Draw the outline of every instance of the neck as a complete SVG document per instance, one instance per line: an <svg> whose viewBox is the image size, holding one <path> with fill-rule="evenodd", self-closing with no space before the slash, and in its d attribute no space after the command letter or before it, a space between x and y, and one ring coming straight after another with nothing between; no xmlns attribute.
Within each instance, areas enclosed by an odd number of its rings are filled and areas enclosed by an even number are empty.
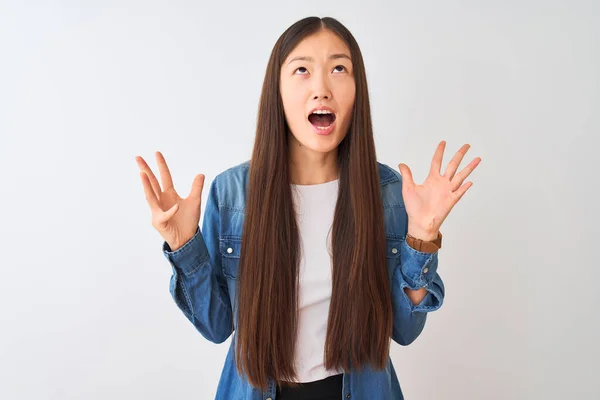
<svg viewBox="0 0 600 400"><path fill-rule="evenodd" d="M317 152L309 149L301 145L294 138L290 140L289 159L290 183L300 185L312 185L326 183L339 178L339 169L337 147L332 151L325 153Z"/></svg>

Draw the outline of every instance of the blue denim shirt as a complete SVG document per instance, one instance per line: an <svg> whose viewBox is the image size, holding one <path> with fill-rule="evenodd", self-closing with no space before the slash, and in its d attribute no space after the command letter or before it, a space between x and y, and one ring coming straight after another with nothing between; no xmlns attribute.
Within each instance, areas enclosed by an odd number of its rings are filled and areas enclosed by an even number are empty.
<svg viewBox="0 0 600 400"><path fill-rule="evenodd" d="M215 343L222 343L233 334L217 388L216 400L276 400L276 382L269 379L267 391L263 391L254 387L237 372L233 357L235 353L235 327L237 323L238 308L234 298L236 289L245 207L245 194L248 181L249 160L219 173L211 184L206 202L202 226L190 240L180 248L173 252L165 241L162 250L172 267L170 292L178 307L204 338ZM438 253L422 253L408 246L405 241L408 223L408 218L403 204L400 173L384 164L378 163L384 212L387 263L393 305L393 325L392 340L402 345L408 345L416 339L423 329L428 312L436 310L442 305L444 294L444 285L437 271ZM340 399L363 399L394 400L403 399L403 395L390 356L384 370L376 370L362 366L360 373L355 370L343 374L343 386ZM420 304L414 305L403 290L407 287L414 290L425 286L428 292Z"/></svg>

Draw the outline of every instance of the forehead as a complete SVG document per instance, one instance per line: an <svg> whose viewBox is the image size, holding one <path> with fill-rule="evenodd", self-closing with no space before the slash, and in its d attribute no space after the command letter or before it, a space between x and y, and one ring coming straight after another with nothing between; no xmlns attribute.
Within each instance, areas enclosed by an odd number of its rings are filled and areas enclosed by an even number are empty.
<svg viewBox="0 0 600 400"><path fill-rule="evenodd" d="M286 60L286 62L292 58L298 56L314 57L318 63L321 59L326 59L331 54L344 53L351 57L349 48L339 36L328 30L322 30L317 33L309 36L300 41L296 47L291 51Z"/></svg>

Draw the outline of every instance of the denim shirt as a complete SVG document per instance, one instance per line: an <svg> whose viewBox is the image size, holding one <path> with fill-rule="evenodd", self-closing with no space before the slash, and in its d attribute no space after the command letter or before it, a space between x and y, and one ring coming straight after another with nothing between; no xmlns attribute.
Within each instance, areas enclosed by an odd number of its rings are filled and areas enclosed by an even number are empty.
<svg viewBox="0 0 600 400"><path fill-rule="evenodd" d="M217 388L216 400L276 400L276 382L269 378L267 390L263 391L250 385L244 377L239 375L234 363L235 347L235 328L237 324L238 309L235 297L245 209L245 196L249 175L249 160L221 172L211 183L205 207L202 229L198 228L194 236L176 251L172 251L167 243L163 242L162 250L172 267L170 292L177 306L203 337L214 343L222 343L233 334ZM408 219L402 199L402 179L400 173L382 163L378 163L384 216L387 264L392 298L393 320L392 340L401 345L410 345L423 330L428 312L436 310L442 305L444 294L444 285L437 271L438 253L423 253L412 248L404 242L408 224ZM343 387L339 399L365 399L394 400L403 399L403 395L389 354L384 370L376 370L364 365L359 371L352 369L343 375ZM414 305L403 290L407 287L411 289L426 288L427 294L420 304Z"/></svg>

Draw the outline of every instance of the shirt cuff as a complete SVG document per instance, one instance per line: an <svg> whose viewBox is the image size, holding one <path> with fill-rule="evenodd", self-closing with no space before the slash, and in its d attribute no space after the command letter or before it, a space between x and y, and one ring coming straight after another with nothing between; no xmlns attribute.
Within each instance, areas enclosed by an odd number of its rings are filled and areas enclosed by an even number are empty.
<svg viewBox="0 0 600 400"><path fill-rule="evenodd" d="M198 227L193 237L181 247L173 252L166 241L163 242L162 250L164 255L173 267L180 269L186 275L191 275L199 268L208 262L209 262L210 256L200 229Z"/></svg>
<svg viewBox="0 0 600 400"><path fill-rule="evenodd" d="M404 241L401 242L401 271L407 284L410 289L416 290L427 285L432 282L436 275L438 264L438 252L430 253L421 252L413 248Z"/></svg>

